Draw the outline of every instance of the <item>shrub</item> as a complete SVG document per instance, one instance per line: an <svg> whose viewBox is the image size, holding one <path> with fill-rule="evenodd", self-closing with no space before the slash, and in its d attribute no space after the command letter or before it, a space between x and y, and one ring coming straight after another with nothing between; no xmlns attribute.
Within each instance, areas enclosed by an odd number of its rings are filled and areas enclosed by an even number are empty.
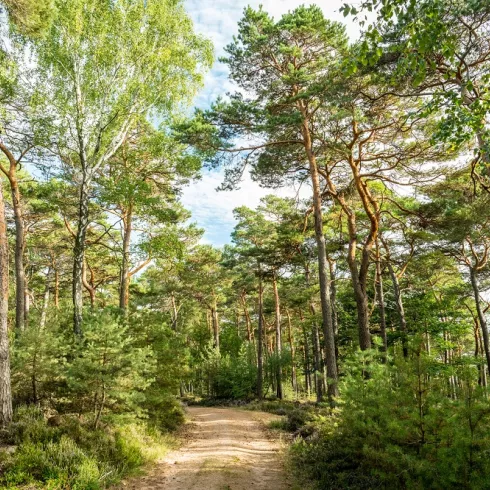
<svg viewBox="0 0 490 490"><path fill-rule="evenodd" d="M313 482L320 489L358 489L395 488L426 489L466 488L479 489L488 488L490 465L486 452L489 444L490 422L490 409L484 393L476 384L477 370L472 366L464 363L448 372L446 366L421 354L409 361L401 360L392 365L376 364L367 352L355 357L342 384L342 397L339 408L333 415L317 416L314 423L315 433L305 440L299 438L292 448L292 459L299 475ZM457 379L456 389L450 381ZM459 390L456 397L453 389Z"/></svg>
<svg viewBox="0 0 490 490"><path fill-rule="evenodd" d="M41 483L46 488L89 490L101 489L115 483L141 466L162 456L172 445L173 439L169 436L164 436L157 430L149 429L142 423L129 423L119 426L106 426L102 429L93 430L93 420L88 420L84 423L74 417L62 417L59 427L50 427L39 409L23 407L16 411L15 420L8 435L9 440L19 444L14 454L2 454L0 484L8 488L14 488L18 485Z"/></svg>

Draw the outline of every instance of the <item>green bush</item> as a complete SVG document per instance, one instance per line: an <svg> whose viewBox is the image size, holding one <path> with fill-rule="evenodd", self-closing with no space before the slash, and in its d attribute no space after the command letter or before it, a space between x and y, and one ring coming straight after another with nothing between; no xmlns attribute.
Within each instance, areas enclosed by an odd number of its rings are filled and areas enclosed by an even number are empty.
<svg viewBox="0 0 490 490"><path fill-rule="evenodd" d="M160 430L165 431L174 431L185 422L185 413L182 405L174 396L164 394L157 390L151 389L146 392L146 397L143 406L148 415L148 419L150 424Z"/></svg>
<svg viewBox="0 0 490 490"><path fill-rule="evenodd" d="M211 390L210 395L216 398L221 399L245 400L254 398L256 392L257 370L254 360L252 359L254 355L252 345L243 344L237 357L226 356L221 356L219 352L213 348L209 348L207 352L207 357L204 363L204 368L209 384Z"/></svg>
<svg viewBox="0 0 490 490"><path fill-rule="evenodd" d="M158 459L172 444L172 437L162 436L159 431L149 429L141 423L129 423L119 426L106 426L102 429L93 430L93 421L89 419L84 422L75 417L64 416L59 418L57 427L51 427L38 408L30 407L22 407L16 411L15 420L11 427L7 438L11 442L18 444L16 451L12 454L3 453L0 462L2 470L0 484L7 488L14 488L18 485L41 483L47 488L90 490L102 489L117 482L123 477L132 473L146 463Z"/></svg>
<svg viewBox="0 0 490 490"><path fill-rule="evenodd" d="M486 489L490 480L490 463L487 452L490 442L490 408L484 392L476 383L477 369L469 363L447 371L447 366L422 354L409 361L400 360L393 365L377 364L368 352L356 356L352 363L348 363L348 370L341 387L342 398L334 414L317 415L314 422L315 432L306 439L298 439L292 448L292 460L300 477L309 480L319 489L374 489L378 488L437 489L459 488Z"/></svg>

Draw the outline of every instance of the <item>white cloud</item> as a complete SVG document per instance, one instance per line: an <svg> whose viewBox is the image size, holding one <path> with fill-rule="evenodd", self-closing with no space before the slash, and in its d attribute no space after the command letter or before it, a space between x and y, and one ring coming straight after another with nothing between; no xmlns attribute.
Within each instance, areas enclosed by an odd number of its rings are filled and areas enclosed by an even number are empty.
<svg viewBox="0 0 490 490"><path fill-rule="evenodd" d="M194 102L197 107L206 108L218 97L234 90L233 85L228 79L228 68L217 60L225 54L224 47L232 41L233 35L237 34L238 23L247 4L257 9L261 3L264 9L277 19L283 14L303 4L310 5L316 2L297 0L236 0L232 2L228 0L187 0L185 4L187 10L194 22L196 31L211 39L215 47L216 62L206 78L204 87ZM206 230L202 241L219 246L230 241L230 234L235 224L232 212L234 208L243 205L254 208L258 205L261 197L271 193L286 197L295 197L298 191L292 188L275 190L261 188L246 175L239 190L218 192L215 190L223 181L223 173L218 171L204 173L202 180L192 184L183 191L182 202L192 213L193 219L198 225ZM345 0L322 0L319 4L328 18L346 23L339 10ZM347 31L350 37L354 39L359 36L359 28L347 19ZM311 193L305 187L300 193L303 198Z"/></svg>
<svg viewBox="0 0 490 490"><path fill-rule="evenodd" d="M230 235L236 223L232 211L239 206L246 206L254 209L260 203L260 199L269 194L285 197L304 198L310 195L310 190L305 186L298 189L291 188L271 189L262 188L252 181L249 175L246 175L239 189L231 191L217 191L216 188L222 183L223 173L215 172L206 172L201 180L194 183L185 189L181 200L184 206L192 211L192 220L206 230L202 242L221 246L230 241Z"/></svg>

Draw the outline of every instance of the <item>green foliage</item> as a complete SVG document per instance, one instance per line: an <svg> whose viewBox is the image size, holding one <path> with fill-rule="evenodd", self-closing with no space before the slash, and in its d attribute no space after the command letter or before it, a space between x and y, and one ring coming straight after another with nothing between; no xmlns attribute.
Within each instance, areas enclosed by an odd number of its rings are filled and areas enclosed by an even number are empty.
<svg viewBox="0 0 490 490"><path fill-rule="evenodd" d="M117 482L123 477L132 474L142 465L160 457L173 445L172 438L162 436L158 431L150 430L140 423L135 423L117 426L107 426L103 429L94 430L90 424L74 416L62 417L55 427L48 422L39 409L32 407L20 407L16 412L14 421L7 436L13 443L18 444L16 451L11 454L2 453L2 473L0 481L6 488L16 488L21 485L41 483L46 488L66 488L82 490L99 490Z"/></svg>
<svg viewBox="0 0 490 490"><path fill-rule="evenodd" d="M68 367L67 378L68 388L72 391L75 408L83 412L91 409L100 414L107 406L115 413L129 411L138 413L139 404L144 400L144 391L153 381L154 364L151 347L135 347L134 340L128 333L128 329L108 313L99 314L88 321L84 336L79 342L77 339L72 353L73 358Z"/></svg>
<svg viewBox="0 0 490 490"><path fill-rule="evenodd" d="M12 357L12 389L17 403L25 403L29 402L40 403L47 403L57 388L66 381L67 355L68 350L67 340L61 331L51 323L44 329L35 328L29 329L22 333L14 342Z"/></svg>
<svg viewBox="0 0 490 490"><path fill-rule="evenodd" d="M319 415L315 421L316 433L308 439L296 442L292 449L294 461L300 473L314 481L317 488L476 488L485 488L490 474L490 465L486 457L490 414L484 390L475 386L477 371L472 361L449 368L421 351L413 359L392 364L377 364L370 353L355 356L346 365L347 375L343 382L341 404L333 415Z"/></svg>
<svg viewBox="0 0 490 490"><path fill-rule="evenodd" d="M257 369L254 360L255 353L252 345L244 343L236 357L225 355L221 355L216 349L209 347L206 353L206 358L203 364L203 369L210 387L210 394L214 397L221 399L240 399L244 400L253 398L256 391L257 373Z"/></svg>
<svg viewBox="0 0 490 490"><path fill-rule="evenodd" d="M51 25L56 14L55 4L54 0L2 0L1 3L5 5L9 14L9 21L23 34L36 37L44 35Z"/></svg>

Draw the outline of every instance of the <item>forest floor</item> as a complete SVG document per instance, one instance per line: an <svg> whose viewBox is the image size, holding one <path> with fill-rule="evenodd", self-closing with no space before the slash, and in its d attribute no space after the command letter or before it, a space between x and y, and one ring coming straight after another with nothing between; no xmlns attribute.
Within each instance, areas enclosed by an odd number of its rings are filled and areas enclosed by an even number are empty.
<svg viewBox="0 0 490 490"><path fill-rule="evenodd" d="M262 412L249 411L233 408L203 407L188 407L188 414L191 420L185 433L185 440L181 448L177 451L170 453L144 476L131 479L122 483L119 489L142 490L156 489L175 490L248 490L252 489L279 490L292 488L285 470L281 455L281 442L266 428L266 424L280 417Z"/></svg>

